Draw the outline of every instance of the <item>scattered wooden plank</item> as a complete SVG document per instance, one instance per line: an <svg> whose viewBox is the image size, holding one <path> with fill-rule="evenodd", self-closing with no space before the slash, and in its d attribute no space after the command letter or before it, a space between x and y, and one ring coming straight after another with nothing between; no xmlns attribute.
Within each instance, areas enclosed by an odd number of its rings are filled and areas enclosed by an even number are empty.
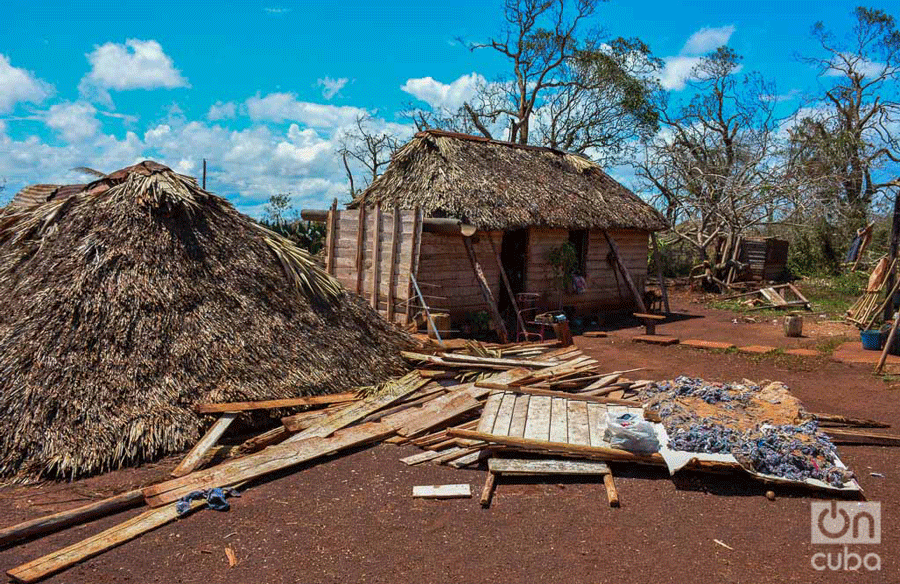
<svg viewBox="0 0 900 584"><path fill-rule="evenodd" d="M0 530L0 546L26 539L59 531L67 527L80 524L96 518L110 515L119 511L144 504L143 493L139 489L130 491L76 508L29 520Z"/></svg>
<svg viewBox="0 0 900 584"><path fill-rule="evenodd" d="M7 571L7 575L14 581L29 584L40 580L133 539L141 535L177 519L178 515L174 503L161 508L150 510L96 535ZM192 509L205 504L205 501L194 501Z"/></svg>
<svg viewBox="0 0 900 584"><path fill-rule="evenodd" d="M454 468L462 468L478 462L490 456L490 449L483 448L463 456L447 463L450 466Z"/></svg>
<svg viewBox="0 0 900 584"><path fill-rule="evenodd" d="M606 473L603 478L608 500L610 507L620 507L619 497L612 473Z"/></svg>
<svg viewBox="0 0 900 584"><path fill-rule="evenodd" d="M400 459L400 461L409 466L417 465L442 456L447 451L428 450L427 451L413 455Z"/></svg>
<svg viewBox="0 0 900 584"><path fill-rule="evenodd" d="M200 414L225 413L230 413L262 409L270 409L333 404L354 401L358 399L354 392L318 396L314 396L250 402L236 402L212 404L196 404L193 409Z"/></svg>
<svg viewBox="0 0 900 584"><path fill-rule="evenodd" d="M863 444L885 446L900 446L900 435L882 434L857 430L842 429L834 428L821 428L835 443L854 444Z"/></svg>
<svg viewBox="0 0 900 584"><path fill-rule="evenodd" d="M606 423L606 410L601 404L589 403L587 404L589 423L589 437L591 446L609 446L605 439Z"/></svg>
<svg viewBox="0 0 900 584"><path fill-rule="evenodd" d="M195 490L229 486L349 448L361 445L387 437L393 433L394 429L381 423L367 423L338 431L330 438L312 438L297 442L272 446L258 453L226 462L211 468L199 471L142 489L148 505L158 507L174 501Z"/></svg>
<svg viewBox="0 0 900 584"><path fill-rule="evenodd" d="M413 498L420 498L447 499L452 498L467 498L471 497L471 488L470 484L449 484L447 485L425 485L413 487Z"/></svg>
<svg viewBox="0 0 900 584"><path fill-rule="evenodd" d="M497 458L490 458L488 464L491 472L511 476L552 475L602 475L611 473L607 463L599 461L583 461L559 459L531 459Z"/></svg>
<svg viewBox="0 0 900 584"><path fill-rule="evenodd" d="M483 487L480 499L480 503L482 507L489 507L495 487L496 481L496 475L493 471L489 471L486 476L485 483Z"/></svg>
<svg viewBox="0 0 900 584"><path fill-rule="evenodd" d="M287 443L299 441L312 437L326 437L336 431L362 419L372 413L388 406L419 389L430 382L430 380L421 378L412 372L399 380L393 391L386 391L361 401L334 413L315 425L308 428L286 440Z"/></svg>
<svg viewBox="0 0 900 584"><path fill-rule="evenodd" d="M476 364L483 364L504 366L509 368L520 367L532 367L539 368L552 367L559 364L554 361L543 361L519 359L482 357L462 354L446 353L441 353L440 357L446 361Z"/></svg>
<svg viewBox="0 0 900 584"><path fill-rule="evenodd" d="M209 429L179 464L170 474L174 477L184 476L197 468L204 455L213 447L231 424L237 417L237 413L224 413L220 417Z"/></svg>
<svg viewBox="0 0 900 584"><path fill-rule="evenodd" d="M652 334L650 335L639 335L632 338L632 342L639 342L664 346L679 344L679 338L674 337Z"/></svg>
<svg viewBox="0 0 900 584"><path fill-rule="evenodd" d="M628 406L633 407L642 407L642 403L638 401L594 396L578 393L569 393L530 387L512 386L508 384L500 383L496 383L492 381L475 382L476 387L512 392L519 394L527 394L535 396L557 397L561 397L569 399L596 403Z"/></svg>
<svg viewBox="0 0 900 584"><path fill-rule="evenodd" d="M583 332L583 336L589 338L604 338L608 337L608 333L601 331L588 331L584 333Z"/></svg>

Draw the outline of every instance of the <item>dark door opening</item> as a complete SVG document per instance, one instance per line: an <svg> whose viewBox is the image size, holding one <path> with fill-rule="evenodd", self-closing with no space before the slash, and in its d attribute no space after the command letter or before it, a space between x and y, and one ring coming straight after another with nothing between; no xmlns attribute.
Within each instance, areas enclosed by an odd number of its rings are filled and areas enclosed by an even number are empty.
<svg viewBox="0 0 900 584"><path fill-rule="evenodd" d="M504 232L501 245L501 262L509 280L513 293L517 294L525 291L526 275L526 268L528 253L528 229L518 229ZM501 293L498 301L500 312L513 313L509 296L501 282Z"/></svg>

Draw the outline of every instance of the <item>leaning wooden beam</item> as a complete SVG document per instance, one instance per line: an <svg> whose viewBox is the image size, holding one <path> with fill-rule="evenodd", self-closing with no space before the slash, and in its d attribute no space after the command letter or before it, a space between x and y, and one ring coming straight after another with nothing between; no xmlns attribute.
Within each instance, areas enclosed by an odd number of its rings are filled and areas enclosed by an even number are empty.
<svg viewBox="0 0 900 584"><path fill-rule="evenodd" d="M644 313L648 312L641 295L638 289L622 259L616 243L606 230L602 230L611 250L616 264L619 270L622 274L633 296L639 312Z"/></svg>
<svg viewBox="0 0 900 584"><path fill-rule="evenodd" d="M193 471L200 463L207 451L215 445L230 425L237 418L237 413L223 413L220 417L189 452L176 468L171 472L171 476L176 477L183 476Z"/></svg>
<svg viewBox="0 0 900 584"><path fill-rule="evenodd" d="M150 506L157 507L176 501L192 491L233 485L325 456L342 450L385 438L395 432L393 427L378 422L359 425L339 431L329 438L312 438L292 443L285 443L270 447L258 453L234 460L178 478L163 482L143 489L144 497Z"/></svg>
<svg viewBox="0 0 900 584"><path fill-rule="evenodd" d="M463 236L463 241L471 266L485 302L491 315L494 325L495 330L501 343L508 343L508 337L505 325L501 316L495 300L483 272L482 268L478 262L470 236Z"/></svg>
<svg viewBox="0 0 900 584"><path fill-rule="evenodd" d="M485 233L490 245L499 271L501 276L501 280L504 286L511 303L511 305L516 314L519 331L526 331L525 322L519 310L516 299L515 294L509 281L507 272L503 265L501 256L493 241L491 233Z"/></svg>
<svg viewBox="0 0 900 584"><path fill-rule="evenodd" d="M664 306L667 314L671 313L671 311L661 259L661 254L659 253L657 236L655 232L651 232L651 239L655 263L657 267L657 276Z"/></svg>
<svg viewBox="0 0 900 584"><path fill-rule="evenodd" d="M891 425L883 422L871 420L856 418L840 415L814 412L810 413L820 424L825 423L831 423L855 427L882 428L887 428Z"/></svg>
<svg viewBox="0 0 900 584"><path fill-rule="evenodd" d="M161 508L150 510L96 535L7 571L7 575L14 581L29 584L43 579L51 575L66 569L84 560L95 556L175 520L179 517L174 503ZM192 503L192 510L206 503L205 501L196 501Z"/></svg>
<svg viewBox="0 0 900 584"><path fill-rule="evenodd" d="M144 504L143 492L139 489L119 494L87 505L26 521L0 530L0 546L17 541L55 532L70 526L84 523L95 518L107 516L119 511Z"/></svg>
<svg viewBox="0 0 900 584"><path fill-rule="evenodd" d="M878 362L875 368L875 373L880 374L883 368L897 332L898 324L900 324L900 318L895 318L890 329L890 331L884 347L881 354Z"/></svg>
<svg viewBox="0 0 900 584"><path fill-rule="evenodd" d="M217 413L238 412L261 409L269 409L344 403L358 400L355 393L349 392L328 395L303 397L249 402L236 402L212 404L198 404L194 406L195 412L206 414Z"/></svg>

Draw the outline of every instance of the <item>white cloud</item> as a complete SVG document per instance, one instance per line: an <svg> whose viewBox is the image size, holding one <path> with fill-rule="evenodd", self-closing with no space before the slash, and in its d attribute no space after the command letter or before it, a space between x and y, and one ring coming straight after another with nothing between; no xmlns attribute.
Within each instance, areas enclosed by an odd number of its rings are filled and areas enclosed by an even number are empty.
<svg viewBox="0 0 900 584"><path fill-rule="evenodd" d="M317 80L317 85L322 87L322 94L325 99L331 99L337 95L350 80L347 78L340 78L334 79L327 76Z"/></svg>
<svg viewBox="0 0 900 584"><path fill-rule="evenodd" d="M214 121L232 119L236 116L236 104L233 102L224 102L218 101L213 105L211 106L206 116L209 120Z"/></svg>
<svg viewBox="0 0 900 584"><path fill-rule="evenodd" d="M91 90L123 90L189 87L189 83L175 67L172 59L164 53L160 44L154 40L129 39L123 44L109 42L97 47L86 55L91 65L91 70L83 79L80 87L84 93L90 94Z"/></svg>
<svg viewBox="0 0 900 584"><path fill-rule="evenodd" d="M92 105L85 102L64 102L51 106L45 117L45 124L58 133L69 143L76 143L81 142L96 135L100 128L100 123L96 116L98 110Z"/></svg>
<svg viewBox="0 0 900 584"><path fill-rule="evenodd" d="M39 79L27 70L11 66L10 58L0 53L0 113L9 113L17 103L24 102L37 103L49 96L53 91L53 86Z"/></svg>
<svg viewBox="0 0 900 584"><path fill-rule="evenodd" d="M677 56L665 58L665 65L660 75L660 83L664 89L677 91L684 89L688 80L692 79L692 71L700 61L702 57L686 56Z"/></svg>
<svg viewBox="0 0 900 584"><path fill-rule="evenodd" d="M679 55L664 58L664 67L660 75L660 83L664 89L672 91L679 91L684 89L688 81L695 80L694 69L701 60L703 55L727 44L736 29L733 25L714 28L706 27L700 29L691 35L683 47ZM740 70L740 65L736 70Z"/></svg>
<svg viewBox="0 0 900 584"><path fill-rule="evenodd" d="M852 68L852 70L869 78L876 77L885 72L886 64L868 60L858 55L850 53L840 53L832 62L832 67L825 72L825 75L831 77L840 77L846 75L845 71Z"/></svg>
<svg viewBox="0 0 900 584"><path fill-rule="evenodd" d="M315 128L333 128L353 123L357 117L368 114L365 109L351 106L338 106L299 101L294 93L270 93L264 97L256 96L246 100L247 113L253 121L266 121L280 123L286 121L297 122Z"/></svg>
<svg viewBox="0 0 900 584"><path fill-rule="evenodd" d="M735 31L735 26L729 25L721 27L706 27L702 28L691 35L680 52L685 55L697 55L707 53L727 44L731 37Z"/></svg>
<svg viewBox="0 0 900 584"><path fill-rule="evenodd" d="M455 110L462 106L464 102L472 98L478 86L486 82L484 77L476 73L472 73L460 77L449 84L445 84L430 77L408 79L400 89L427 103L433 108L444 108Z"/></svg>

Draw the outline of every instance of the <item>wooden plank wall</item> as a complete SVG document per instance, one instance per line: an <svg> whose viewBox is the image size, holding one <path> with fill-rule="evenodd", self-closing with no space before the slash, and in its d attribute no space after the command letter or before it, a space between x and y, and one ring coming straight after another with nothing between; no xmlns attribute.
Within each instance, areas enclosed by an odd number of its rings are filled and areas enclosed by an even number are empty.
<svg viewBox="0 0 900 584"><path fill-rule="evenodd" d="M410 273L414 268L421 239L421 222L416 220L416 210L404 210L367 208L350 210L333 211L333 232L328 233L326 239L334 254L326 259L326 265L330 271L347 290L360 294L384 316L397 323L405 325L408 321L407 305L411 296Z"/></svg>
<svg viewBox="0 0 900 584"><path fill-rule="evenodd" d="M429 233L422 233L422 240L417 277L422 287L423 294L437 298L426 298L432 312L448 312L454 322L462 320L466 314L487 309L486 305L470 263L461 237L457 235L448 235ZM500 276L493 252L484 232L478 232L473 238L473 247L495 299L505 293L501 287ZM499 252L503 232L492 232L493 241Z"/></svg>
<svg viewBox="0 0 900 584"><path fill-rule="evenodd" d="M628 308L633 306L632 296L623 277L607 260L610 249L601 230L590 230L587 249L586 272L586 293L578 295L563 294L562 301L564 306L574 306L579 313L588 314L599 310ZM553 280L553 272L548 260L551 250L558 247L568 240L568 231L564 229L532 228L529 234L529 264L526 270L526 285L528 292L545 293L545 302L556 306L557 296ZM649 232L636 230L610 230L609 234L617 243L623 260L640 291L643 292L647 277Z"/></svg>

